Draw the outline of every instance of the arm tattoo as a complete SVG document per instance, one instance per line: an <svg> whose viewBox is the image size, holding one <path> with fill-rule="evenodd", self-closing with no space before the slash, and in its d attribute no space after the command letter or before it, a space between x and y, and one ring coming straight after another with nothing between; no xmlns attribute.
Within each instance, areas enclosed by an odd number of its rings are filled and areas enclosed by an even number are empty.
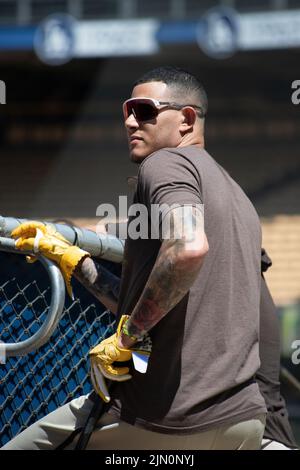
<svg viewBox="0 0 300 470"><path fill-rule="evenodd" d="M182 207L170 211L170 237L163 241L153 269L149 277L143 292L137 304L132 313L127 325L129 334L138 337L143 335L157 323L186 295L196 278L202 265L204 256L208 249L207 241L204 232L200 233L199 226L203 227L203 216L197 208L189 206L189 211L182 211ZM186 256L187 249L193 249L197 251L197 256ZM180 227L184 227L180 238L174 236L177 234Z"/></svg>
<svg viewBox="0 0 300 470"><path fill-rule="evenodd" d="M79 263L75 270L74 274L77 280L78 280L97 298L114 313L116 312L119 294L120 284L120 278L111 273L111 272L90 258L85 258L82 263Z"/></svg>

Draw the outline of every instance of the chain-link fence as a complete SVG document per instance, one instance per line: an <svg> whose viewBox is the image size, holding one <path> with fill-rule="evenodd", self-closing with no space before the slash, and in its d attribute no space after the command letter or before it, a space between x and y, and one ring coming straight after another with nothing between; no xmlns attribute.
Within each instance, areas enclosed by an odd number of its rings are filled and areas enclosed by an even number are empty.
<svg viewBox="0 0 300 470"><path fill-rule="evenodd" d="M35 351L21 357L8 357L4 364L0 364L0 446L37 420L73 398L89 392L92 388L89 377L89 368L88 351L104 337L113 333L114 317L92 296L78 283L74 280L74 289L75 301L66 298L63 312L57 328L47 343ZM0 252L0 339L4 342L20 342L32 336L43 324L49 309L51 295L48 275L41 263L27 264L23 255ZM118 274L119 266L109 262L100 261Z"/></svg>

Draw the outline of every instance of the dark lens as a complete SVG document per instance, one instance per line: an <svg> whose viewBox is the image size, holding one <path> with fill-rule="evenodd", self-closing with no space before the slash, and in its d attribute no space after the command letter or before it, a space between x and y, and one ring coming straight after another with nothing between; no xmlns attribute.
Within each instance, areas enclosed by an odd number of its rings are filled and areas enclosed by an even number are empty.
<svg viewBox="0 0 300 470"><path fill-rule="evenodd" d="M157 116L158 112L157 110L152 104L141 101L137 101L135 102L129 102L127 105L127 112L128 116L132 114L133 114L138 121L145 121L154 119Z"/></svg>

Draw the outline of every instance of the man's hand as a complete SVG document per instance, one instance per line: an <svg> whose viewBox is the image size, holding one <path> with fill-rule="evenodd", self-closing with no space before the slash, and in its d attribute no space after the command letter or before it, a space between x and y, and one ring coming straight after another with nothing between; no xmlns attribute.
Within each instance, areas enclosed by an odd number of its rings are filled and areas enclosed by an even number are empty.
<svg viewBox="0 0 300 470"><path fill-rule="evenodd" d="M119 338L121 333L121 329L124 323L128 319L128 315L123 315L120 320L116 333L102 341L90 351L91 362L96 363L102 374L109 379L119 381L125 381L131 378L128 367L118 367L111 365L115 362L125 362L130 360L132 356L132 351L128 349L119 347Z"/></svg>
<svg viewBox="0 0 300 470"><path fill-rule="evenodd" d="M122 348L119 345L119 341L122 327L124 323L128 318L128 315L123 315L120 320L116 333L102 341L89 352L91 363L91 377L95 389L104 401L108 401L110 400L104 380L102 376L115 381L126 381L132 378L127 367L117 367L112 364L115 362L128 362L132 357L132 351L128 349Z"/></svg>
<svg viewBox="0 0 300 470"><path fill-rule="evenodd" d="M20 224L17 228L12 231L11 236L16 239L15 247L28 252L39 253L57 263L60 268L66 283L67 291L72 298L71 279L75 268L81 259L82 259L91 255L78 247L72 245L58 232L51 225L45 225L40 222L33 221Z"/></svg>

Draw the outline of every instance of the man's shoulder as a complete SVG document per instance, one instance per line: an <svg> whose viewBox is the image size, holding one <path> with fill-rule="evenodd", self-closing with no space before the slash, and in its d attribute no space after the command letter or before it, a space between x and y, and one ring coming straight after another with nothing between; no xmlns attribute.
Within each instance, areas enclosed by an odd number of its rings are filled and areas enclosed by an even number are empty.
<svg viewBox="0 0 300 470"><path fill-rule="evenodd" d="M149 155L141 162L140 166L140 170L145 168L147 167L151 167L152 165L156 165L159 160L164 159L172 158L172 154L173 156L177 148L170 147L167 147L157 150Z"/></svg>
<svg viewBox="0 0 300 470"><path fill-rule="evenodd" d="M192 158L187 158L184 152L176 148L163 148L149 155L140 165L138 177L139 184L146 185L154 183L157 184L181 180L187 180L191 178L199 180L199 173L197 169L197 165L194 165Z"/></svg>
<svg viewBox="0 0 300 470"><path fill-rule="evenodd" d="M195 146L188 146L184 147L166 147L158 150L154 152L145 158L140 165L139 173L143 173L160 168L162 171L167 170L169 165L176 166L184 168L185 165L195 165L197 161L201 161L201 157L206 156L211 158L204 148L202 148Z"/></svg>

